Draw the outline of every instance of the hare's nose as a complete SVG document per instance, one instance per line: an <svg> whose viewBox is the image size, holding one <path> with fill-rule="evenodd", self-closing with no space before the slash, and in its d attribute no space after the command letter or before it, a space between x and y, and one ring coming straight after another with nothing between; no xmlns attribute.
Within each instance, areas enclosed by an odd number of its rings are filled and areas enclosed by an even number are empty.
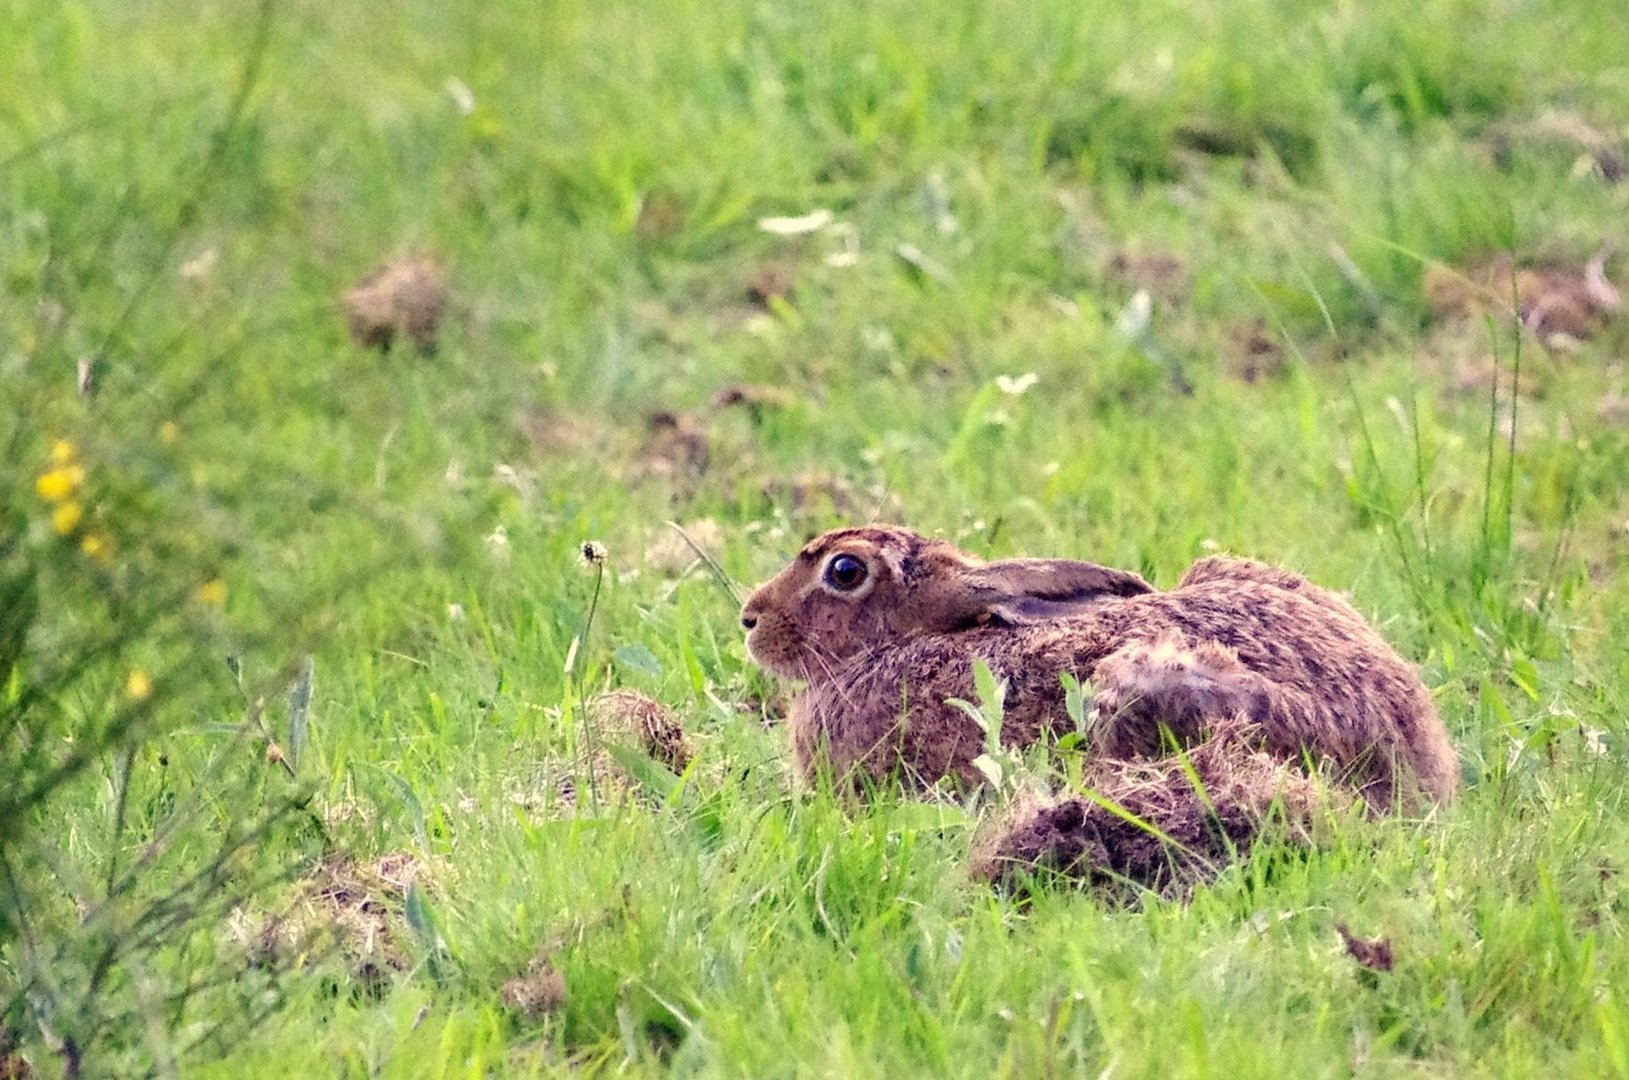
<svg viewBox="0 0 1629 1080"><path fill-rule="evenodd" d="M747 630L753 630L757 624L758 620L756 615L743 610L740 620L742 626Z"/></svg>

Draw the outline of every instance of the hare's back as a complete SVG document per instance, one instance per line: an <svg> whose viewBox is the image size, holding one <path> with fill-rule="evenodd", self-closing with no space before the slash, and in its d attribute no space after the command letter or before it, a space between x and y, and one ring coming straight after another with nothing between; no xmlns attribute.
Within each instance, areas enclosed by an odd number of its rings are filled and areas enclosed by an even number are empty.
<svg viewBox="0 0 1629 1080"><path fill-rule="evenodd" d="M1195 566L1176 589L1147 598L1145 628L1165 627L1192 642L1210 641L1233 649L1246 666L1267 676L1313 687L1333 682L1366 683L1381 673L1394 674L1406 668L1397 653L1348 601L1292 573L1246 560L1214 559Z"/></svg>
<svg viewBox="0 0 1629 1080"><path fill-rule="evenodd" d="M1179 593L1201 588L1207 591L1227 590L1229 586L1245 586L1244 594L1253 594L1256 587L1280 590L1294 594L1315 605L1329 610L1344 620L1354 621L1367 627L1367 623L1346 598L1313 583L1296 572L1247 558L1232 556L1212 556L1197 561L1186 571L1174 592Z"/></svg>

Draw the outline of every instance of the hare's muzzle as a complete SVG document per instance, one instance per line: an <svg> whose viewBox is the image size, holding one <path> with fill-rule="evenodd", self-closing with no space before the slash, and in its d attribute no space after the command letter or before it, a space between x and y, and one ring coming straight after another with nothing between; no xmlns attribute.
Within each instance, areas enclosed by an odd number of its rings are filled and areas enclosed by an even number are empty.
<svg viewBox="0 0 1629 1080"><path fill-rule="evenodd" d="M764 589L760 587L749 596L740 611L740 623L745 630L751 631L758 626L761 612L766 605L763 596Z"/></svg>
<svg viewBox="0 0 1629 1080"><path fill-rule="evenodd" d="M778 648L784 635L776 632L780 622L772 616L766 620L761 609L750 599L740 612L740 623L745 631L747 652L752 661L766 670L779 674L785 670L785 665L776 662Z"/></svg>

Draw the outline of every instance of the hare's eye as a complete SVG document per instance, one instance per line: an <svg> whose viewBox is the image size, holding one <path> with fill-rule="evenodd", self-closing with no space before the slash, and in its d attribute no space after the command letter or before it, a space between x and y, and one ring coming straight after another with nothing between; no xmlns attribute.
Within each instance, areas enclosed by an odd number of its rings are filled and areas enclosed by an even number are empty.
<svg viewBox="0 0 1629 1080"><path fill-rule="evenodd" d="M864 562L852 555L838 554L828 563L825 573L825 579L828 585L840 591L850 591L860 586L866 579L868 571Z"/></svg>

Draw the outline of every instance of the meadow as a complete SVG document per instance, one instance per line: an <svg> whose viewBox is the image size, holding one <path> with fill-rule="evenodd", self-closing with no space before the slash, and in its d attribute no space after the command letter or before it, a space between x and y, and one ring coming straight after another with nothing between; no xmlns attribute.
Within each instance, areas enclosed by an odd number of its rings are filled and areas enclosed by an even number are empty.
<svg viewBox="0 0 1629 1080"><path fill-rule="evenodd" d="M1629 391L1619 286L1629 283L1629 71L1620 10L1583 0L804 3L131 3L0 0L0 1076L1251 1076L1629 1075ZM967 851L1000 795L851 805L793 778L781 725L788 693L747 659L736 599L825 527L897 520L981 554L1090 558L1171 585L1197 556L1227 550L1277 562L1350 594L1430 686L1465 763L1462 796L1427 813L1340 821L1312 852L1267 846L1187 896L1115 900L1060 886L1019 901L970 880ZM352 341L344 296L375 267L407 257L433 261L451 297L432 349ZM697 754L679 776L617 744L601 693L643 692L680 718ZM1361 963L1338 930L1390 946L1391 964Z"/></svg>

